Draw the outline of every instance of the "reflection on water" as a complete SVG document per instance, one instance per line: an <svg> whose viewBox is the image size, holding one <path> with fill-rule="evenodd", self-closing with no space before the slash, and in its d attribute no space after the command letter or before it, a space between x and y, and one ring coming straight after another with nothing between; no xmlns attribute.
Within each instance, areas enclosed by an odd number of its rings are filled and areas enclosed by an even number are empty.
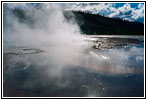
<svg viewBox="0 0 147 100"><path fill-rule="evenodd" d="M49 97L53 96L55 97L59 96L60 97L72 97L76 96L81 97L85 96L116 97L136 97L144 96L144 40L142 36L89 36L84 40L89 42L87 45L81 43L79 48L85 48L84 51L77 51L80 53L74 52L77 49L71 49L67 45L58 49L56 47L52 47L28 48L24 47L16 48L4 48L4 54L3 77L3 83L4 87L3 88L4 96L24 96L39 97L37 96ZM61 53L64 51L66 54ZM70 50L70 52L65 52L68 51Z"/></svg>

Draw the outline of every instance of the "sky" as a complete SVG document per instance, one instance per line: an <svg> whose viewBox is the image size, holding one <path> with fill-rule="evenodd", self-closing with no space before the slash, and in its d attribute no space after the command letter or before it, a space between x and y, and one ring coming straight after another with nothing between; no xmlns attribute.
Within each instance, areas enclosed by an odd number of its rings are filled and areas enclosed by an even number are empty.
<svg viewBox="0 0 147 100"><path fill-rule="evenodd" d="M78 11L89 12L93 14L99 14L112 18L120 18L124 20L139 22L144 23L144 3L109 3L111 2L107 3L90 3L84 2L86 3L58 3L64 11L65 10L71 10ZM12 7L15 6L21 7L25 7L24 5L20 4L13 4ZM27 5L32 6L36 5L36 3L27 3ZM46 4L48 4L47 2Z"/></svg>
<svg viewBox="0 0 147 100"><path fill-rule="evenodd" d="M72 6L64 7L69 10L83 11L87 11L91 13L96 14L98 13L108 17L113 18L115 17L120 18L124 20L133 21L144 23L144 3L78 3L74 4L70 5Z"/></svg>

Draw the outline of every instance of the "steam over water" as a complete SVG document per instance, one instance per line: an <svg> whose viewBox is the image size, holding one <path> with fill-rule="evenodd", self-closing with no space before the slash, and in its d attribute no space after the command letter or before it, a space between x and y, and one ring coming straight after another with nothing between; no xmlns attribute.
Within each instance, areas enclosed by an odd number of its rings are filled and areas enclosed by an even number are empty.
<svg viewBox="0 0 147 100"><path fill-rule="evenodd" d="M3 24L4 28L3 49L3 90L4 96L23 96L27 97L29 96L36 97L41 96L45 97L56 96L111 96L143 96L144 90L144 37L142 36L86 36L81 34L79 26L76 23L75 19L68 20L64 16L63 11L59 4L38 4L34 6L31 6L27 4L4 4L4 16ZM16 15L21 13L18 9L22 9L24 16Z"/></svg>

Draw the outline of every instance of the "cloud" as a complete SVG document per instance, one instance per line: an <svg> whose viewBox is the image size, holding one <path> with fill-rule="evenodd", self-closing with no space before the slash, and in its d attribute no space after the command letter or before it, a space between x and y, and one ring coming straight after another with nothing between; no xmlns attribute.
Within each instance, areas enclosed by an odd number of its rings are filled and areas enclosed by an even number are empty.
<svg viewBox="0 0 147 100"><path fill-rule="evenodd" d="M82 4L73 4L71 8L67 10L72 10L81 11L90 12L94 14L101 13L99 12L103 12L106 13L104 12L109 13L110 12L110 8L115 5L111 3L101 3L97 4L91 3L84 3L86 4L80 3Z"/></svg>
<svg viewBox="0 0 147 100"><path fill-rule="evenodd" d="M99 13L100 14L113 18L116 17L121 18L125 20L134 21L136 21L145 22L143 21L144 17L144 4L141 3L137 6L133 8L133 7L130 6L134 4L128 3L124 4L124 5L117 8L116 7L117 4L113 3L100 3L96 4L88 3L81 3L79 4L73 4L71 8L67 10L71 10L80 11L89 12L95 14Z"/></svg>
<svg viewBox="0 0 147 100"><path fill-rule="evenodd" d="M118 9L115 8L113 9L114 13L112 13L108 16L111 17L117 17L127 20L132 21L136 21L140 18L143 18L144 16L144 5L142 4L138 4L138 9L136 8L131 8L131 4L124 4L123 6L118 8Z"/></svg>

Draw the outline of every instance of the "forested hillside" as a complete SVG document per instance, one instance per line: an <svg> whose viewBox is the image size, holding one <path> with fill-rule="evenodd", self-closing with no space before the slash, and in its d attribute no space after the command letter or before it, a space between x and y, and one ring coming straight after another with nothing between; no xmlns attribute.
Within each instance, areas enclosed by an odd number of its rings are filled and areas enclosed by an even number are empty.
<svg viewBox="0 0 147 100"><path fill-rule="evenodd" d="M71 14L71 12L67 11L66 13L65 11L65 15L68 19L72 18L72 17L74 13L74 17L75 19L79 25L83 34L86 34L93 35L93 34L97 35L101 34L99 35L143 35L144 33L144 24L139 22L131 22L127 21L117 18L111 18L107 17L97 14L84 13L84 12L73 11L73 14Z"/></svg>

